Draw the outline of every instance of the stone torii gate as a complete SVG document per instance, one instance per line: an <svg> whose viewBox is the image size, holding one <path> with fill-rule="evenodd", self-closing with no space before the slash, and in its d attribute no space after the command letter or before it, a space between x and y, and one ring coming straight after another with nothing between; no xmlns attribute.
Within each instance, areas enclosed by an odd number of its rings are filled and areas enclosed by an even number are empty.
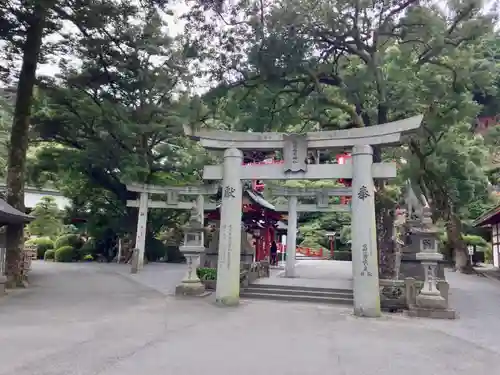
<svg viewBox="0 0 500 375"><path fill-rule="evenodd" d="M223 192L221 210L221 229L219 245L216 298L222 304L232 305L239 303L239 274L241 205L242 201L242 180L342 179L352 179L352 236L354 307L354 313L359 316L376 317L381 315L380 304L374 198L374 178L392 178L396 176L396 163L373 163L373 151L371 145L397 145L401 143L402 135L415 130L420 126L423 116L416 116L407 119L369 127L299 134L234 132L204 130L194 131L186 126L184 132L207 149L224 150L224 165L205 166L203 178L207 180L223 180ZM352 146L352 164L306 164L308 150L325 150L338 149L343 150ZM241 150L265 151L283 150L284 164L243 165L243 155Z"/></svg>
<svg viewBox="0 0 500 375"><path fill-rule="evenodd" d="M218 185L202 186L160 186L145 184L130 184L126 186L128 191L140 193L139 200L127 200L127 207L139 207L137 230L135 246L139 251L137 267L139 271L144 265L144 261L146 234L147 216L149 208L157 208L187 210L191 210L196 206L200 222L204 222L204 210L215 209L216 203L205 203L204 196L217 194L218 189ZM154 201L149 199L150 194L157 194L166 195L166 201ZM179 196L196 196L196 201L187 202L185 201L179 201Z"/></svg>
<svg viewBox="0 0 500 375"><path fill-rule="evenodd" d="M331 196L351 196L351 188L338 187L334 188L303 188L281 187L271 187L270 189L272 196L283 196L288 198L288 205L286 208L279 205L276 206L277 211L288 211L288 222L286 252L285 273L285 277L295 277L296 251L296 240L298 212L350 212L350 205L343 204L337 205L332 205L328 203ZM316 204L298 204L298 198L316 197Z"/></svg>

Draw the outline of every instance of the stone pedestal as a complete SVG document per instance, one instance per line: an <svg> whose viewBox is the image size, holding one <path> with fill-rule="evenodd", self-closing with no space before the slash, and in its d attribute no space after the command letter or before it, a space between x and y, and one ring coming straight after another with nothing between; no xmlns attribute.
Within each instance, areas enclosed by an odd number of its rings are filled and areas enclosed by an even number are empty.
<svg viewBox="0 0 500 375"><path fill-rule="evenodd" d="M211 293L206 291L205 286L201 282L197 275L196 270L199 260L199 254L193 253L189 253L189 254L184 251L188 267L188 270L186 275L180 284L176 286L175 294L185 296L205 296Z"/></svg>
<svg viewBox="0 0 500 375"><path fill-rule="evenodd" d="M428 308L416 306L410 306L410 307L406 314L410 317L430 318L435 319L457 319L458 315L454 309L446 308L438 308L440 309L432 308Z"/></svg>
<svg viewBox="0 0 500 375"><path fill-rule="evenodd" d="M380 279L379 283L380 287L380 292L381 308L390 311L399 310L407 309L405 281L400 280Z"/></svg>

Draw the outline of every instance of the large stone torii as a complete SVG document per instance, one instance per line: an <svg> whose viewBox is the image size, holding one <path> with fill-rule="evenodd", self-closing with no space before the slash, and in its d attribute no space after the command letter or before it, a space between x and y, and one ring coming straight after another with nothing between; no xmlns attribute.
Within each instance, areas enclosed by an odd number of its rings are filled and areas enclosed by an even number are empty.
<svg viewBox="0 0 500 375"><path fill-rule="evenodd" d="M411 118L370 127L298 134L240 132L201 130L193 131L189 126L184 128L186 134L206 148L214 150L225 150L223 165L205 166L203 178L207 180L222 180L223 191L222 195L218 268L217 273L216 298L219 303L233 305L239 303L239 282L240 232L242 193L242 180L340 179L352 179L352 254L354 305L354 313L359 316L376 317L381 315L380 304L374 198L374 178L392 178L396 176L396 163L373 163L373 154L372 145L399 145L404 135L418 129L424 116L419 115ZM337 149L344 150L352 146L352 164L337 165L333 164L306 164L308 150L326 150ZM283 150L284 164L243 165L243 155L241 150L253 150L268 151Z"/></svg>

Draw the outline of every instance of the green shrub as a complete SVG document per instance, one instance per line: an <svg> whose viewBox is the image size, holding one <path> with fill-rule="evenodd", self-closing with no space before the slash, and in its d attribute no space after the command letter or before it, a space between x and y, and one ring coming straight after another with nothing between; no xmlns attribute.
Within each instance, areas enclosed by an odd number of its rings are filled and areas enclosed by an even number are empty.
<svg viewBox="0 0 500 375"><path fill-rule="evenodd" d="M217 269L213 268L198 268L197 271L197 275L200 280L216 280L217 278Z"/></svg>
<svg viewBox="0 0 500 375"><path fill-rule="evenodd" d="M76 234L65 234L59 237L58 237L56 241L55 240L54 248L58 249L64 246L70 246L75 249L80 249L84 243L80 236Z"/></svg>
<svg viewBox="0 0 500 375"><path fill-rule="evenodd" d="M93 258L92 259L96 258L97 254L95 242L93 239L91 239L87 241L77 250L78 258L77 260L87 260L84 258L88 255L89 255Z"/></svg>
<svg viewBox="0 0 500 375"><path fill-rule="evenodd" d="M484 252L484 262L490 264L494 263L493 262L493 255L492 248L491 244L488 244Z"/></svg>
<svg viewBox="0 0 500 375"><path fill-rule="evenodd" d="M88 255L84 255L82 259L84 261L93 261L94 259L92 255L90 254L86 254Z"/></svg>
<svg viewBox="0 0 500 375"><path fill-rule="evenodd" d="M335 260L344 261L351 261L352 259L352 255L350 251L334 251L334 255L333 259Z"/></svg>
<svg viewBox="0 0 500 375"><path fill-rule="evenodd" d="M149 236L146 238L145 251L145 256L147 257L148 261L153 262L157 261L166 256L167 246L161 241L155 238Z"/></svg>
<svg viewBox="0 0 500 375"><path fill-rule="evenodd" d="M71 246L63 246L55 250L55 261L58 262L71 262L74 260L75 256L75 249Z"/></svg>
<svg viewBox="0 0 500 375"><path fill-rule="evenodd" d="M52 249L47 250L45 251L43 259L46 260L54 260L55 256L55 251Z"/></svg>
<svg viewBox="0 0 500 375"><path fill-rule="evenodd" d="M37 258L40 259L44 259L44 255L46 251L50 249L54 249L54 242L49 238L45 237L42 237L38 238L34 238L27 241L26 240L26 245L32 245L36 246L37 254Z"/></svg>

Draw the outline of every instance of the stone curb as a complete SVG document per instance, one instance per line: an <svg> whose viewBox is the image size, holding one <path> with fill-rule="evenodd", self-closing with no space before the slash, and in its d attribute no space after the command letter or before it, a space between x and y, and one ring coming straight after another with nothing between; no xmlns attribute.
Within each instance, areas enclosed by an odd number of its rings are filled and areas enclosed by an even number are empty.
<svg viewBox="0 0 500 375"><path fill-rule="evenodd" d="M498 278L494 276L488 274L488 272L480 271L479 271L476 269L475 268L476 275L480 275L486 278L494 281L498 283L500 283L500 278Z"/></svg>

